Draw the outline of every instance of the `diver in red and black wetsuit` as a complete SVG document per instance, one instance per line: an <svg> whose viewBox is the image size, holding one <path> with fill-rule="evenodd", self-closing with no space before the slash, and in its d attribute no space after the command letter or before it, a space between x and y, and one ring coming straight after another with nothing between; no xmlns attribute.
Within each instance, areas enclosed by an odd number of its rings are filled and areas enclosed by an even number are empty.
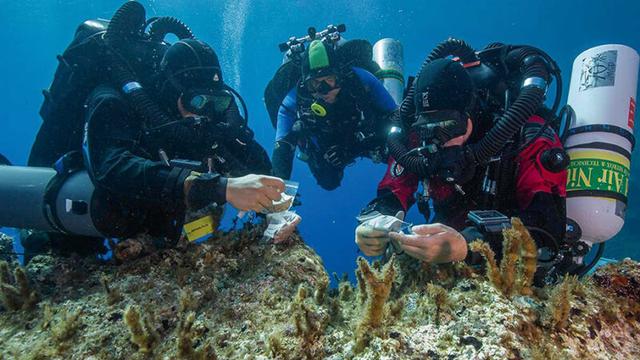
<svg viewBox="0 0 640 360"><path fill-rule="evenodd" d="M366 256L382 255L392 241L397 249L425 262L442 263L466 259L473 264L479 260L479 256L468 251L467 243L479 238L488 241L497 254L501 254L502 238L499 228L495 232L467 220L470 211L494 210L509 217L517 216L529 227L539 246L547 246L549 242L557 244L564 237L566 218L565 210L566 158L561 142L554 130L546 125L542 103L548 77L542 65L520 77L525 84L520 93L530 103L515 101L512 106L520 117L521 125L516 122L512 113L502 117L480 111L478 90L464 62L443 58L424 63L412 92L412 116L402 121L411 125L407 135L392 132L391 137L396 136L396 142L390 140L391 157L384 177L378 187L377 196L363 211L360 219L366 219L356 230L356 242ZM394 215L400 218L415 202L414 196L421 181L423 186L422 195L417 196L419 208L431 224L414 226L410 234L396 233L370 226L375 216ZM488 146L499 145L499 152L488 159L482 152L488 147L483 144L494 128L509 123L519 125L510 133L501 134ZM523 63L544 62L539 58L532 59L520 54L518 59L524 58ZM397 138L401 138L406 149L398 151ZM503 144L494 144L507 139Z"/></svg>

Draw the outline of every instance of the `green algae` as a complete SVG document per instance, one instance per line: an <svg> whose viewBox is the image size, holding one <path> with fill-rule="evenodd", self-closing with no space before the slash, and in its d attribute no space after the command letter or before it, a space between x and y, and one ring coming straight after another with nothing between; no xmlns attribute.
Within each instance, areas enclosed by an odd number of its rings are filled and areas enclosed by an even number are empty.
<svg viewBox="0 0 640 360"><path fill-rule="evenodd" d="M600 269L593 278L580 281L570 278L556 286L533 290L531 295L516 293L508 297L481 273L476 273L463 264L429 265L401 255L391 264L370 266L360 259L361 287L341 280L337 289L328 289L328 276L320 258L296 236L290 244L276 245L260 242L262 228L249 226L240 231L222 234L202 245L181 244L175 248L153 251L149 255L120 264L102 264L92 259L39 257L24 271L41 300L34 310L0 311L0 354L3 359L330 359L491 359L503 358L598 359L640 357L640 310L635 299L640 271L639 264L629 260ZM138 326L153 339L144 343L148 351L142 352L133 335L125 319L132 308L138 313ZM375 308L374 322L365 320ZM384 291L380 296L373 290L375 286ZM367 337L358 336L365 328ZM118 294L116 302L109 293Z"/></svg>

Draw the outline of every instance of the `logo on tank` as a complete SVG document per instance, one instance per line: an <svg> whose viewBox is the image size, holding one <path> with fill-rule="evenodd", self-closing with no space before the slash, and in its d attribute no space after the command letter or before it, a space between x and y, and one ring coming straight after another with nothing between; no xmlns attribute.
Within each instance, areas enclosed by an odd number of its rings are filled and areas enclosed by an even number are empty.
<svg viewBox="0 0 640 360"><path fill-rule="evenodd" d="M594 88L606 86L615 86L615 80L617 57L617 50L608 50L586 58L582 59L582 66L580 78L580 84L579 91L585 91Z"/></svg>

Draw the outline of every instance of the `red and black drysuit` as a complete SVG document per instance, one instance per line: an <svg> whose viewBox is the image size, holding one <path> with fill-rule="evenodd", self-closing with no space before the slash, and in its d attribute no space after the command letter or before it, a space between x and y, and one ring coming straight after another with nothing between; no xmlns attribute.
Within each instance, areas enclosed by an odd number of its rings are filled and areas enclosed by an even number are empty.
<svg viewBox="0 0 640 360"><path fill-rule="evenodd" d="M489 242L498 256L501 254L502 241L501 236L488 236L466 222L468 212L472 210L497 210L508 216L516 216L522 219L525 225L539 228L549 233L558 241L564 236L566 217L565 206L567 171L551 172L542 165L541 155L547 150L555 148L562 149L562 145L554 130L547 128L540 133L544 120L540 116L534 115L526 122L518 142L511 145L510 149L516 149L523 144L531 143L519 152L514 152L510 159L503 159L500 163L492 165L490 169L485 166L476 167L474 178L462 186L464 195L453 186L437 178L429 179L428 194L432 200L435 213L434 221L453 227L461 233L469 243L478 238ZM391 157L385 175L379 184L376 197L364 211L375 210L387 215L393 215L402 210L406 212L415 202L414 194L421 179L416 174L408 172ZM492 200L487 200L482 190L485 174L493 170L500 174L497 189L497 196ZM470 252L467 261L474 263L480 261L477 255ZM471 134L470 143L478 140L478 134ZM509 147L502 152L509 153ZM412 146L417 146L414 140Z"/></svg>

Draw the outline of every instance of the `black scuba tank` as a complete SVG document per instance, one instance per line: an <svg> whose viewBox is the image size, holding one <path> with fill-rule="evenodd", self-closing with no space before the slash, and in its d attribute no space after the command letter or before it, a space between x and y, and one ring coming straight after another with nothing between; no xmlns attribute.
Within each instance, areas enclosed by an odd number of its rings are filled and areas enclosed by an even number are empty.
<svg viewBox="0 0 640 360"><path fill-rule="evenodd" d="M43 91L44 101L40 109L40 115L43 121L31 150L28 162L28 166L50 166L59 158L70 151L80 149L82 143L85 115L83 107L89 94L99 85L111 82L109 49L105 44L104 36L109 25L109 20L88 20L79 25L72 41L62 54L57 56L58 65L49 89ZM159 63L168 45L163 42L142 40L127 43L128 63L144 82L151 80L159 67Z"/></svg>
<svg viewBox="0 0 640 360"><path fill-rule="evenodd" d="M32 147L28 162L28 166L50 166L67 152L81 149L84 127L84 105L90 93L99 85L110 84L119 89L121 84L116 81L123 72L122 67L132 79L150 88L157 79L161 60L169 45L163 40L168 33L175 34L179 39L193 37L189 28L180 21L172 17L162 17L146 20L143 6L134 1L128 1L118 9L111 20L88 20L79 25L72 41L62 54L57 56L59 62L51 85L48 90L43 91L44 101L39 112L43 122Z"/></svg>
<svg viewBox="0 0 640 360"><path fill-rule="evenodd" d="M39 112L43 122L40 128L30 154L28 162L28 166L50 166L59 158L66 153L81 146L84 121L82 107L87 96L98 84L107 80L105 71L99 71L105 67L104 61L105 55L101 36L106 30L108 22L104 20L91 20L83 22L77 29L74 38L63 54L56 56L59 62L51 85L48 90L43 91L44 101Z"/></svg>

